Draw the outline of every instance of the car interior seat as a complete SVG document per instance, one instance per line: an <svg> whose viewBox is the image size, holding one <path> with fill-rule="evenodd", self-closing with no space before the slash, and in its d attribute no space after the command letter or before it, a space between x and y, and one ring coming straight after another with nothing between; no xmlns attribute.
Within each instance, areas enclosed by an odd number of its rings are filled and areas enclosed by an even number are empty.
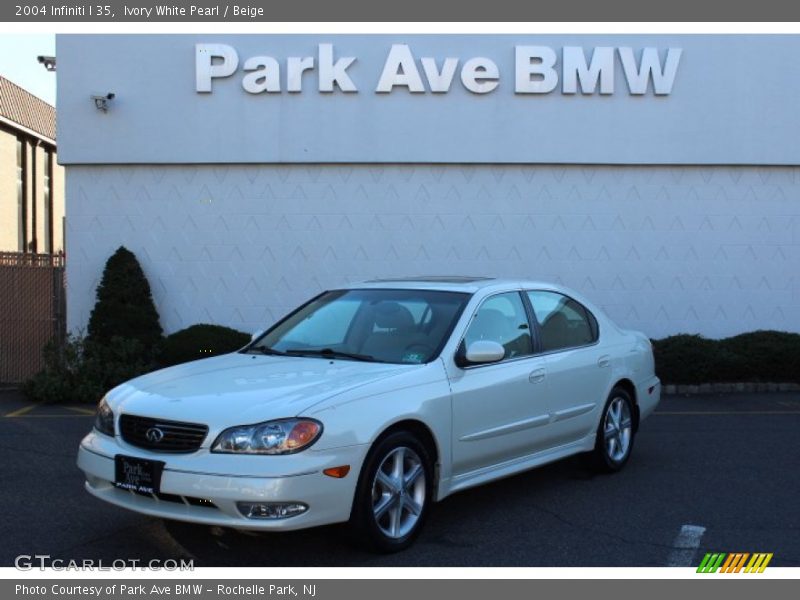
<svg viewBox="0 0 800 600"><path fill-rule="evenodd" d="M373 326L361 349L362 353L389 360L398 361L403 350L412 341L416 333L416 325L413 317L409 309L396 302L380 302L373 308Z"/></svg>

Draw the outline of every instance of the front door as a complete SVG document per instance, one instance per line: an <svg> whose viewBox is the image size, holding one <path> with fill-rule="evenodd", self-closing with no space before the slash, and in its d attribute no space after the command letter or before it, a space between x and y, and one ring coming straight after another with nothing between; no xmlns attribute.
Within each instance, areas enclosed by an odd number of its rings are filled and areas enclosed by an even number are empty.
<svg viewBox="0 0 800 600"><path fill-rule="evenodd" d="M542 429L547 426L549 418L546 397L546 373L544 357L534 356L530 325L520 292L509 292L491 296L485 300L474 314L463 340L464 349L473 341L488 340L500 343L505 349L505 357L496 363L459 367L449 361L448 368L453 400L453 476L460 476L511 459L531 453L542 448Z"/></svg>

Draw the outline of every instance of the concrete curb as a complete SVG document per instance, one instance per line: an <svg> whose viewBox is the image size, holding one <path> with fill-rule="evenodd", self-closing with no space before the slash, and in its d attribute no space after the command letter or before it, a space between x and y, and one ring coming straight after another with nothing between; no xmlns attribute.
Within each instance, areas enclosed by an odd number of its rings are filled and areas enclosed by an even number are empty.
<svg viewBox="0 0 800 600"><path fill-rule="evenodd" d="M800 384L794 383L746 382L748 383L710 383L689 385L687 384L671 384L663 385L662 391L666 395L693 395L727 393L758 393L781 392L800 392Z"/></svg>

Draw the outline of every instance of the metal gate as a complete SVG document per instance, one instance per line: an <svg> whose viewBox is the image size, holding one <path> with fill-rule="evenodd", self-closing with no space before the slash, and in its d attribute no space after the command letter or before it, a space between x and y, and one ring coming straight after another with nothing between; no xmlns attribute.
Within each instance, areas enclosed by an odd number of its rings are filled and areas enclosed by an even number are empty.
<svg viewBox="0 0 800 600"><path fill-rule="evenodd" d="M62 344L66 331L66 300L64 266L65 260L63 255L53 255L0 252L0 383L16 383L23 382L43 367L43 348L53 338Z"/></svg>

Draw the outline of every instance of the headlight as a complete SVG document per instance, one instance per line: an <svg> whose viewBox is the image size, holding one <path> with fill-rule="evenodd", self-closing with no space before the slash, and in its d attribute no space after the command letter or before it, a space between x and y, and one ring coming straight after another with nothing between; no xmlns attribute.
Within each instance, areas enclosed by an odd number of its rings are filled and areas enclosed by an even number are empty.
<svg viewBox="0 0 800 600"><path fill-rule="evenodd" d="M104 397L98 405L94 424L94 428L99 432L113 437L115 435L114 424L114 416Z"/></svg>
<svg viewBox="0 0 800 600"><path fill-rule="evenodd" d="M219 434L210 451L220 453L265 454L269 455L292 454L308 448L318 439L322 431L322 424L314 420L302 418L292 418L230 428Z"/></svg>

